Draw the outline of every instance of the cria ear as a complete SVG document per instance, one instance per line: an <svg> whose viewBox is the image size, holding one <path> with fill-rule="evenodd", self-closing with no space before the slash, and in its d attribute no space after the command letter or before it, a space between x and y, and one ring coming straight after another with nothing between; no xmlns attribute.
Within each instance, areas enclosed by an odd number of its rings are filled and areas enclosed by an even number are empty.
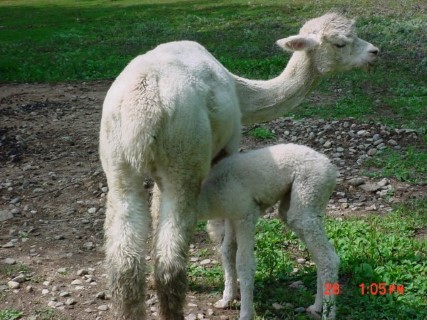
<svg viewBox="0 0 427 320"><path fill-rule="evenodd" d="M303 51L303 50L307 51L312 49L319 45L319 42L315 39L316 38L297 35L295 36L291 36L277 41L276 44L286 51Z"/></svg>

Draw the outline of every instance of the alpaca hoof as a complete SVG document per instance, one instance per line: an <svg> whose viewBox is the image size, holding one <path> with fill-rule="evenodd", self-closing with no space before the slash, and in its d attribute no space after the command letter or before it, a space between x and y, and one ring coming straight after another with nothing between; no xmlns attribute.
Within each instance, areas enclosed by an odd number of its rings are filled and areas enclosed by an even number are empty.
<svg viewBox="0 0 427 320"><path fill-rule="evenodd" d="M229 301L222 299L218 301L214 304L214 306L215 308L220 309L224 309L228 307L229 307L230 303Z"/></svg>
<svg viewBox="0 0 427 320"><path fill-rule="evenodd" d="M321 313L322 311L317 309L313 304L306 309L306 311L310 316L312 318L317 320L321 320L322 316Z"/></svg>

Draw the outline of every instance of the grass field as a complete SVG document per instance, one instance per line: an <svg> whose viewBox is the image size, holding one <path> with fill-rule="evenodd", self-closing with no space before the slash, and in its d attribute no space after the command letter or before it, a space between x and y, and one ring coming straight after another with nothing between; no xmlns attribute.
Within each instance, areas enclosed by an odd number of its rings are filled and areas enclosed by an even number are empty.
<svg viewBox="0 0 427 320"><path fill-rule="evenodd" d="M279 1L224 1L110 1L32 0L10 1L0 0L0 83L86 81L114 78L132 58L164 42L184 39L198 41L206 47L232 72L246 77L266 79L279 74L287 62L289 55L279 50L274 44L276 40L296 33L304 21L334 9L342 10L350 16L357 16L359 35L380 48L380 60L374 71L367 73L356 71L332 76L322 81L311 97L292 115L297 118L306 117L333 119L352 117L360 121L384 123L391 126L415 129L424 139L424 143L409 147L406 153L386 152L373 159L369 165L382 169L376 174L414 183L425 183L427 179L426 141L427 136L427 6L423 0L396 1L305 1L301 0ZM350 218L342 220L328 219L328 235L333 238L342 262L340 274L348 280L346 288L338 297L340 308L339 319L427 319L427 242L414 236L415 231L427 227L427 197L398 205L387 217ZM307 291L291 292L285 284L297 280L314 285L316 272L312 267L291 275L292 263L283 247L284 240L289 248L299 246L295 236L287 230L284 239L280 224L260 222L257 238L257 252L258 262L256 298L258 319L306 319L306 315L294 315L292 310L282 310L273 315L268 312L272 303L283 300L310 303L312 296ZM359 283L405 284L405 295L360 295ZM192 276L206 281L205 285L218 284L222 276L220 268L208 270L189 270ZM0 320L16 318L19 310L0 311ZM275 137L268 130L251 133L257 136Z"/></svg>

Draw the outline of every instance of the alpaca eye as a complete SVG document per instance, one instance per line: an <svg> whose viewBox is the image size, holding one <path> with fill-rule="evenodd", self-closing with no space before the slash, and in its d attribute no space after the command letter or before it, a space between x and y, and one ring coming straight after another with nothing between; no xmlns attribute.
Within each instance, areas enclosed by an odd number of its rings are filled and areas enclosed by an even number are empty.
<svg viewBox="0 0 427 320"><path fill-rule="evenodd" d="M347 45L345 44L335 44L334 43L335 47L339 48L343 48Z"/></svg>

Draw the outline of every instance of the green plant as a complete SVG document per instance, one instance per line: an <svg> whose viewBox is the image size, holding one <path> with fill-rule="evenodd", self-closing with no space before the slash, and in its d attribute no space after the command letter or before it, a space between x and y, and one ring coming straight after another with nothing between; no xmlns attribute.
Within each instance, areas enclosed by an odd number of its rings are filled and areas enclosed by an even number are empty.
<svg viewBox="0 0 427 320"><path fill-rule="evenodd" d="M267 128L263 127L257 127L249 131L249 135L255 138L260 139L264 139L262 140L269 139L275 139L275 134Z"/></svg>
<svg viewBox="0 0 427 320"><path fill-rule="evenodd" d="M427 182L427 153L423 150L419 150L411 146L404 152L395 151L397 150L387 149L382 153L370 159L364 163L363 168L365 168L364 174L369 176L384 177L392 177L401 181L418 183L421 182Z"/></svg>
<svg viewBox="0 0 427 320"><path fill-rule="evenodd" d="M3 309L5 310L0 310L0 320L13 320L20 319L23 315L23 313L17 310L11 309Z"/></svg>

